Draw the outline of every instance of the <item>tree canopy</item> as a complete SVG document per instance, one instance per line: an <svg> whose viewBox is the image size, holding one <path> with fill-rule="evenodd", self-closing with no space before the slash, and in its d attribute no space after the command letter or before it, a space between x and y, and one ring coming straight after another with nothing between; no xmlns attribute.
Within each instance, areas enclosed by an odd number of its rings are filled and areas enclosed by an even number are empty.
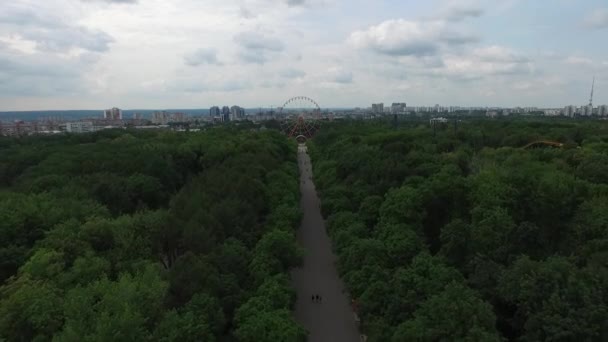
<svg viewBox="0 0 608 342"><path fill-rule="evenodd" d="M604 341L608 339L608 200L607 191L608 125L604 122L577 122L566 120L466 120L455 126L438 127L434 133L425 121L412 119L399 123L398 127L375 121L344 121L325 124L309 146L314 168L314 180L320 191L323 211L338 259L339 270L358 308L362 329L371 341ZM559 141L564 144L562 148L544 147L522 149L526 144L539 139Z"/></svg>

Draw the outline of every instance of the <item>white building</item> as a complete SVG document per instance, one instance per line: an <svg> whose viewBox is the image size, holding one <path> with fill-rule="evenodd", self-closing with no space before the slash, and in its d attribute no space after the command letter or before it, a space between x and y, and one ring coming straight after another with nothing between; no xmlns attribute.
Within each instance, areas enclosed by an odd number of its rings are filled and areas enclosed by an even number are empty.
<svg viewBox="0 0 608 342"><path fill-rule="evenodd" d="M382 114L384 111L384 105L383 103L380 103L376 104L372 104L372 112L378 114Z"/></svg>
<svg viewBox="0 0 608 342"><path fill-rule="evenodd" d="M240 120L242 117L241 113L245 111L243 109L238 106L235 105L230 108L230 113L229 120L232 121Z"/></svg>
<svg viewBox="0 0 608 342"><path fill-rule="evenodd" d="M170 120L170 114L165 111L160 111L162 112L154 112L152 115L152 123L157 124L163 125L167 124Z"/></svg>
<svg viewBox="0 0 608 342"><path fill-rule="evenodd" d="M92 132L94 131L94 127L92 122L88 121L79 121L77 122L70 122L66 123L66 131L72 133L87 133Z"/></svg>
<svg viewBox="0 0 608 342"><path fill-rule="evenodd" d="M583 107L583 113L581 113L585 116L591 116L593 113L593 107L591 105L587 105Z"/></svg>
<svg viewBox="0 0 608 342"><path fill-rule="evenodd" d="M394 114L404 114L406 110L406 103L393 103L391 106L391 113Z"/></svg>
<svg viewBox="0 0 608 342"><path fill-rule="evenodd" d="M574 106L572 105L571 105L564 107L564 108L563 112L564 116L570 117L574 117L576 110Z"/></svg>
<svg viewBox="0 0 608 342"><path fill-rule="evenodd" d="M115 107L110 109L104 110L104 119L117 120L122 120L122 113L121 109Z"/></svg>
<svg viewBox="0 0 608 342"><path fill-rule="evenodd" d="M608 105L602 105L598 107L598 115L603 117L604 116L608 116Z"/></svg>

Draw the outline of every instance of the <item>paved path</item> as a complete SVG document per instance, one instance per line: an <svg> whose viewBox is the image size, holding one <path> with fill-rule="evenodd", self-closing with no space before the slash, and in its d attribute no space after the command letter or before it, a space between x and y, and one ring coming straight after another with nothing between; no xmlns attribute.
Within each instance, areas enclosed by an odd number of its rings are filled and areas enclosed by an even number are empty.
<svg viewBox="0 0 608 342"><path fill-rule="evenodd" d="M360 337L354 319L347 295L343 293L344 285L339 277L334 263L336 259L332 251L330 240L326 233L323 219L320 212L319 202L313 182L309 178L312 174L310 159L304 151L304 146L300 144L298 156L300 170L301 206L303 213L303 219L297 235L299 244L306 249L302 268L292 270L292 281L298 297L295 308L295 317L309 332L309 342L360 342ZM322 303L312 302L311 297L314 293L322 296Z"/></svg>

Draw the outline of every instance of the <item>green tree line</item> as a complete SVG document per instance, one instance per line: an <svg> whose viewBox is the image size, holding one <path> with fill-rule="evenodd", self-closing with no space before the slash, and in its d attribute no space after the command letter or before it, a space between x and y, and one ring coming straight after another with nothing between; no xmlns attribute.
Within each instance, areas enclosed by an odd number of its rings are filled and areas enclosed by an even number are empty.
<svg viewBox="0 0 608 342"><path fill-rule="evenodd" d="M295 242L295 231L300 219L295 145L277 132L259 132L244 128L224 127L198 133L107 131L91 134L0 139L0 340L23 341L304 341L307 333L290 316L295 294L289 284L288 270L301 262L301 251Z"/></svg>
<svg viewBox="0 0 608 342"><path fill-rule="evenodd" d="M338 267L352 297L356 300L363 330L373 341L607 341L608 334L608 124L604 122L576 122L564 120L471 120L436 127L436 133L425 121L400 122L397 128L384 123L348 121L324 125L309 147L313 159L315 183L320 190L322 208L338 259ZM563 142L563 148L521 149L527 143L542 139Z"/></svg>

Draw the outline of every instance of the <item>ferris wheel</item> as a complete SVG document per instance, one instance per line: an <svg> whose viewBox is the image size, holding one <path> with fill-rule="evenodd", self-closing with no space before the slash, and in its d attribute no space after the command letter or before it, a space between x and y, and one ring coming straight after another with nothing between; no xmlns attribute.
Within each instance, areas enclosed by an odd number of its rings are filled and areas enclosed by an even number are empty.
<svg viewBox="0 0 608 342"><path fill-rule="evenodd" d="M321 117L321 110L317 103L311 98L304 96L299 96L288 99L279 109L279 115L281 119L281 129L289 136L295 138L300 142L303 142L312 137L314 133L318 130L318 121Z"/></svg>

